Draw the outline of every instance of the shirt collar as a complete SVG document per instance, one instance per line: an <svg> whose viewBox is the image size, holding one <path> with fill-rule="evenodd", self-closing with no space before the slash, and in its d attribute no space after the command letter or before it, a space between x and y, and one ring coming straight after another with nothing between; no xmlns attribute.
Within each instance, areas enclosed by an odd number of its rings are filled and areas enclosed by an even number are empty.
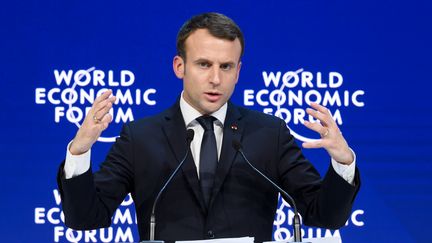
<svg viewBox="0 0 432 243"><path fill-rule="evenodd" d="M194 108L189 104L187 103L183 97L183 92L181 93L180 102L180 109L187 128L196 118L197 118L203 115ZM223 126L226 117L227 109L227 101L221 108L214 112L210 114L209 114L217 119L217 123L219 123L219 125Z"/></svg>

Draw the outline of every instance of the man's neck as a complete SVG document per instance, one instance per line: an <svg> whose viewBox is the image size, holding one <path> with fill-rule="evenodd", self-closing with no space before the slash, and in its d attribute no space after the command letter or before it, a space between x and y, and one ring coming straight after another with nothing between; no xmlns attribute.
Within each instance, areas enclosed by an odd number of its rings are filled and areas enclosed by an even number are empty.
<svg viewBox="0 0 432 243"><path fill-rule="evenodd" d="M191 122L197 118L203 115L186 101L183 96L183 91L180 97L180 108L183 118L185 122L186 126ZM224 124L227 112L227 108L228 106L227 101L225 104L216 111L208 115L214 116L217 120Z"/></svg>

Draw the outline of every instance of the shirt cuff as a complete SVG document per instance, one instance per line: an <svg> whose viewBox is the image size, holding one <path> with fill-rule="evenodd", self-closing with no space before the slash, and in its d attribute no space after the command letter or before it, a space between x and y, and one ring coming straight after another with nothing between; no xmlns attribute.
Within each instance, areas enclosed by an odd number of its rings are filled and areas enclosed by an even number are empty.
<svg viewBox="0 0 432 243"><path fill-rule="evenodd" d="M77 155L72 155L69 149L72 142L72 140L67 146L66 160L65 161L64 168L65 178L68 179L78 176L85 173L90 167L90 163L91 149L84 153L85 154Z"/></svg>
<svg viewBox="0 0 432 243"><path fill-rule="evenodd" d="M332 158L331 157L331 161L333 168L338 175L339 175L350 184L353 185L354 185L354 181L356 164L356 155L354 151L350 148L351 151L353 155L354 159L353 163L352 163L349 165L341 164Z"/></svg>

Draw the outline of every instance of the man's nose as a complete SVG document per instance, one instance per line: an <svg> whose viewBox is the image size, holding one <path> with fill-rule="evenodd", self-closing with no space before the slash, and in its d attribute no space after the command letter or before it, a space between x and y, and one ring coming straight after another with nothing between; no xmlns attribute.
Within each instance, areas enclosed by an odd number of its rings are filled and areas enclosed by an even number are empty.
<svg viewBox="0 0 432 243"><path fill-rule="evenodd" d="M221 73L219 67L218 67L215 65L212 71L211 77L210 78L210 82L215 85L219 85L221 81Z"/></svg>

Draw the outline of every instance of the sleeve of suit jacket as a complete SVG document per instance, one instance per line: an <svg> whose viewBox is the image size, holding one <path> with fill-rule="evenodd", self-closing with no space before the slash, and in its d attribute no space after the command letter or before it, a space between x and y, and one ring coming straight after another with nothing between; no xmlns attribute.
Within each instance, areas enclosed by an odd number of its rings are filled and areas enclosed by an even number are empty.
<svg viewBox="0 0 432 243"><path fill-rule="evenodd" d="M283 121L281 121L278 151L279 160L278 171L278 175L283 186L294 199L303 218L303 222L308 225L327 228L339 228L343 226L348 218L351 211L353 201L360 185L359 173L357 168L353 186L348 183L334 171L333 167L330 165L324 179L321 179L318 173L311 163L304 157L299 146L296 145L294 137L290 133Z"/></svg>
<svg viewBox="0 0 432 243"><path fill-rule="evenodd" d="M83 174L66 180L64 177L63 163L59 169L57 180L62 199L62 205L65 216L65 222L66 226L79 230L92 229L111 226L111 218L114 212L129 192L133 192L133 162L131 141L127 123L123 128L121 134L112 147L100 169L97 173L93 174L91 168Z"/></svg>

